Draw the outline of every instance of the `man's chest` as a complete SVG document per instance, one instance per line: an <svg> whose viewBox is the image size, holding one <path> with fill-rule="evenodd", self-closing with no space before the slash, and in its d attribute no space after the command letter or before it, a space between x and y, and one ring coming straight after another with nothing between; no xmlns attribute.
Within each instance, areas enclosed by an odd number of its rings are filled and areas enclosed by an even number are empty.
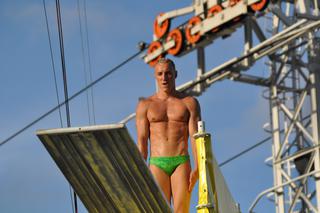
<svg viewBox="0 0 320 213"><path fill-rule="evenodd" d="M148 110L147 115L149 122L161 122L172 121L187 122L189 118L189 112L187 107L183 101L179 100L180 101L158 101L152 102L149 106Z"/></svg>

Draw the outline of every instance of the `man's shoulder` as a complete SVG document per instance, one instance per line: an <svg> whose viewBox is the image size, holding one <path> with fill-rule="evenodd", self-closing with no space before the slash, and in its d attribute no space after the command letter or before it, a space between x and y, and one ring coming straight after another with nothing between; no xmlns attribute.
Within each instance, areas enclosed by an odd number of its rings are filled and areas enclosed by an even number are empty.
<svg viewBox="0 0 320 213"><path fill-rule="evenodd" d="M186 104L191 105L197 105L198 103L197 99L196 98L192 96L187 96L187 95L182 98L182 99Z"/></svg>
<svg viewBox="0 0 320 213"><path fill-rule="evenodd" d="M182 100L189 110L190 111L200 111L200 106L198 101L195 97L191 96L185 96Z"/></svg>
<svg viewBox="0 0 320 213"><path fill-rule="evenodd" d="M154 95L147 97L143 97L139 98L139 103L146 104L148 104L152 102L153 100L154 102L154 99L155 95Z"/></svg>
<svg viewBox="0 0 320 213"><path fill-rule="evenodd" d="M139 98L138 106L136 107L141 108L148 108L148 107L153 100L154 96L153 98L154 94L153 96L145 97L143 97Z"/></svg>
<svg viewBox="0 0 320 213"><path fill-rule="evenodd" d="M149 106L149 102L148 98L146 98L142 97L144 98L139 98L139 101L136 108L136 112L137 116L140 115L144 115L147 111Z"/></svg>

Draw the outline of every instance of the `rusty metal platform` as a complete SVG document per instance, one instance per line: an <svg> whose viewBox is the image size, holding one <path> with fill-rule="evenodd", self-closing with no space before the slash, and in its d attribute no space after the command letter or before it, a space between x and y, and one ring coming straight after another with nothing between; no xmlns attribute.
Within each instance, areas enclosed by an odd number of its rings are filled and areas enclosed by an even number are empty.
<svg viewBox="0 0 320 213"><path fill-rule="evenodd" d="M74 189L89 212L172 212L169 206L155 182L145 162L142 158L127 129L124 124L117 124L115 125L104 125L75 128L68 128L45 130L41 130L37 131L37 135L51 156Z"/></svg>

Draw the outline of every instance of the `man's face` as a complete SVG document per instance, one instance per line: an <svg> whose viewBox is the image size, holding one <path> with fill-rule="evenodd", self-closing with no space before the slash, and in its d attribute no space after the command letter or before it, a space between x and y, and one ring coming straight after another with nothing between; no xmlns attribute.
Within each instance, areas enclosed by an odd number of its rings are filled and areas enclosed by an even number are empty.
<svg viewBox="0 0 320 213"><path fill-rule="evenodd" d="M159 90L166 91L170 91L170 90L175 88L175 76L176 76L175 72L176 72L173 68L169 63L160 63L155 66L155 73L154 71L155 76L159 89Z"/></svg>

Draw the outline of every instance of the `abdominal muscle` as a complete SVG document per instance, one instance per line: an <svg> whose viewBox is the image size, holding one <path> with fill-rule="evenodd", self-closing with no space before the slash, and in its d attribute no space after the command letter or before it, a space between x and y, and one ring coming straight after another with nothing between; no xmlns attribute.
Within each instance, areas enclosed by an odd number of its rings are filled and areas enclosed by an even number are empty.
<svg viewBox="0 0 320 213"><path fill-rule="evenodd" d="M175 156L182 155L188 155L188 126L186 122L174 121L167 121L163 122L151 122L150 125L151 157Z"/></svg>

